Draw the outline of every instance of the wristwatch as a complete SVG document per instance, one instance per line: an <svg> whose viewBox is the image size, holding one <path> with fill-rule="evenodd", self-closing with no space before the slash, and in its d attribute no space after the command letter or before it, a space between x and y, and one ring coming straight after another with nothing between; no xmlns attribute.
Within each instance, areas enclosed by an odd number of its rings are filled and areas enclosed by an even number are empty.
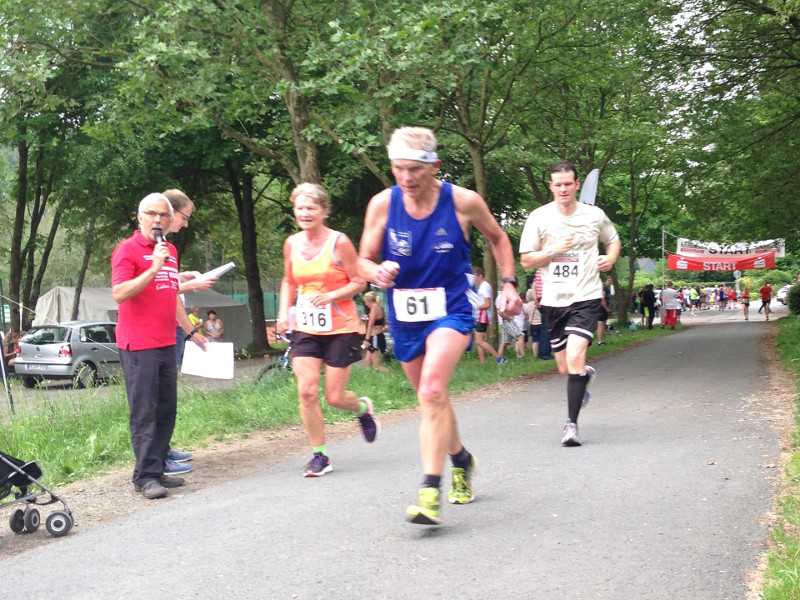
<svg viewBox="0 0 800 600"><path fill-rule="evenodd" d="M512 285L516 288L518 287L518 280L516 276L513 276L509 277L503 277L501 281L504 284L508 283Z"/></svg>

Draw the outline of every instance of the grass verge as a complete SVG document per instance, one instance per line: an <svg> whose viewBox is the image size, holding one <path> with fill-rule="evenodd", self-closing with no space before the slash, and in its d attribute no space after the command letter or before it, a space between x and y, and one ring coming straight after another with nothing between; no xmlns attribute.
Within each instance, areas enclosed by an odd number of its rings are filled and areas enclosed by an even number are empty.
<svg viewBox="0 0 800 600"><path fill-rule="evenodd" d="M42 400L31 404L36 407L14 418L0 428L0 450L26 460L36 459L44 470L46 483L57 485L86 478L109 468L132 462L127 403L123 386L117 385L99 389L90 394L70 394L41 390ZM243 382L225 390L206 391L179 383L178 421L173 440L175 446L190 448L254 431L299 424L296 390L290 376L275 373L258 384ZM489 360L482 366L471 353L460 362L451 385L452 393L464 392L534 374L555 371L555 361L534 360L529 356L522 360L512 359L502 367ZM416 404L414 391L406 380L398 362L390 363L388 372L382 373L363 368L353 368L349 388L360 395L367 394L373 399L378 412L407 408ZM618 332L607 336L605 345L592 347L589 354L592 358L672 332L655 329ZM324 407L325 419L330 422L351 419L352 415Z"/></svg>
<svg viewBox="0 0 800 600"><path fill-rule="evenodd" d="M785 475L785 492L779 503L777 521L772 530L773 547L769 553L763 595L764 600L800 600L800 421L797 408L800 396L799 386L795 401L795 431L792 437L792 455L788 463ZM795 316L788 316L778 321L779 331L777 339L778 351L784 364L796 375L796 380L800 386L800 320Z"/></svg>

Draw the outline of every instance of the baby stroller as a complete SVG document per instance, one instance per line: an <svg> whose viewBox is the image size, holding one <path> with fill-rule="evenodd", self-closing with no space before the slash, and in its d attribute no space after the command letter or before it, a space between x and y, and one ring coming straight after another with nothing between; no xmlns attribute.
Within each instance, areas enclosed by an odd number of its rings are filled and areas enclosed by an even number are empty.
<svg viewBox="0 0 800 600"><path fill-rule="evenodd" d="M39 510L35 506L43 506L59 502L65 510L51 513L46 519L45 526L50 535L57 537L67 535L74 523L72 513L65 502L38 481L42 474L40 467L34 462L26 462L0 452L0 508L14 504L23 504L25 508L18 508L13 511L9 522L11 530L15 533L33 533L39 528L41 521ZM42 491L37 494L27 490L32 485ZM13 494L12 500L3 500Z"/></svg>

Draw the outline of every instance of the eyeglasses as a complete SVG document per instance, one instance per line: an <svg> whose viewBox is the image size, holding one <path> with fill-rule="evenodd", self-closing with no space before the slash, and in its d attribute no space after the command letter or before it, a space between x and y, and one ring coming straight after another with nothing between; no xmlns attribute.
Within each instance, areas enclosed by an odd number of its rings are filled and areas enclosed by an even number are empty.
<svg viewBox="0 0 800 600"><path fill-rule="evenodd" d="M172 215L168 212L162 212L151 210L145 210L141 213L152 218L157 218L162 219L167 218L171 218Z"/></svg>
<svg viewBox="0 0 800 600"><path fill-rule="evenodd" d="M176 212L183 216L183 217L187 223L190 221L191 215L187 215L187 214L180 210L176 210Z"/></svg>

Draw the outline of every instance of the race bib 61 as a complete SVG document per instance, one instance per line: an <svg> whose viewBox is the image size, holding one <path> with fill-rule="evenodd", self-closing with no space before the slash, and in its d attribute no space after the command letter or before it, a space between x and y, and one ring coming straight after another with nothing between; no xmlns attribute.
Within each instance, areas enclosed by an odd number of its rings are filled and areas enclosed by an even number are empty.
<svg viewBox="0 0 800 600"><path fill-rule="evenodd" d="M436 288L410 289L395 289L393 293L393 304L397 320L404 322L424 322L436 320L447 315L446 306L446 296L444 287Z"/></svg>

